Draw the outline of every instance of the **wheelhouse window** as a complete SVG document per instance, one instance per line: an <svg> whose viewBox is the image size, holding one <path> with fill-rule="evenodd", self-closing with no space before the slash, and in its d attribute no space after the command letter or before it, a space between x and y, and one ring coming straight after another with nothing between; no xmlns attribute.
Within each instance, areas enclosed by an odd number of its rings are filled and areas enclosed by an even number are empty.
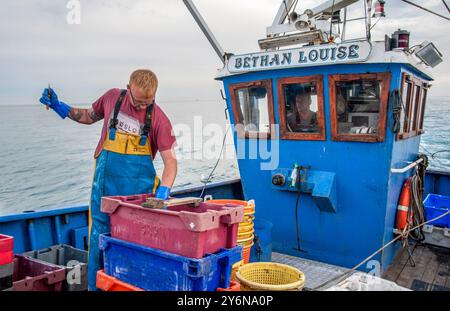
<svg viewBox="0 0 450 311"><path fill-rule="evenodd" d="M280 79L277 81L278 93L278 101L280 117L280 130L282 139L305 140L325 140L325 127L323 97L323 81L322 76L308 76L306 77L297 77Z"/></svg>
<svg viewBox="0 0 450 311"><path fill-rule="evenodd" d="M406 139L424 133L423 127L427 96L430 85L414 76L404 73L402 81L402 86L401 105L399 115L399 119L401 126L400 131L397 135L396 139Z"/></svg>
<svg viewBox="0 0 450 311"><path fill-rule="evenodd" d="M409 81L403 83L403 85L401 99L400 117L399 122L400 120L400 133L408 132L409 130L409 112L411 109L411 102L413 87L413 83Z"/></svg>
<svg viewBox="0 0 450 311"><path fill-rule="evenodd" d="M269 138L271 135L271 125L274 124L273 109L273 104L272 85L271 80L263 80L254 82L235 84L230 86L230 90L233 114L235 120L238 136L242 138Z"/></svg>
<svg viewBox="0 0 450 311"><path fill-rule="evenodd" d="M385 137L386 119L388 100L389 95L390 73L378 73L376 74L364 74L330 75L329 77L332 139L336 141L346 141L377 142L384 141Z"/></svg>

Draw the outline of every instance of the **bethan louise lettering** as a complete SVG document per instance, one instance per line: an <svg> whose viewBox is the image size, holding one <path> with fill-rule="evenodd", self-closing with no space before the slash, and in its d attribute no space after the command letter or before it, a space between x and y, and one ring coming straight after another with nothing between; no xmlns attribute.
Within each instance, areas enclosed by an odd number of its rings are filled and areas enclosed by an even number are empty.
<svg viewBox="0 0 450 311"><path fill-rule="evenodd" d="M341 61L355 59L359 58L359 45L355 44L347 46L326 47L320 48L322 47L299 51L296 61L299 64L324 63L330 62L338 60ZM235 58L235 69L248 68L248 69L260 67L267 67L285 65L291 65L293 58L293 52L289 51L283 52L278 53L239 57Z"/></svg>

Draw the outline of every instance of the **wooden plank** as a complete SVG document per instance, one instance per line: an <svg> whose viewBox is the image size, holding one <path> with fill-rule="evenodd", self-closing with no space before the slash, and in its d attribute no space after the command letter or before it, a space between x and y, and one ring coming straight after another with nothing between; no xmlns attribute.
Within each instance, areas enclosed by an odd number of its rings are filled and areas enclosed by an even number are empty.
<svg viewBox="0 0 450 311"><path fill-rule="evenodd" d="M439 263L439 267L436 272L435 275L433 282L433 285L438 286L444 286L446 285L446 281L449 270L448 268L448 264L444 262Z"/></svg>
<svg viewBox="0 0 450 311"><path fill-rule="evenodd" d="M430 259L428 263L427 267L423 275L422 276L422 281L432 284L439 267L439 262L435 253L428 249L428 251L430 255Z"/></svg>
<svg viewBox="0 0 450 311"><path fill-rule="evenodd" d="M450 287L450 265L449 254L447 250L423 245L415 247L412 251L416 266L412 268L409 262L407 262L408 256L406 248L402 249L395 259L393 265L387 270L383 276L383 278L396 282L398 285L411 288L412 284L416 279L429 284L426 288L426 290L431 290L433 286Z"/></svg>
<svg viewBox="0 0 450 311"><path fill-rule="evenodd" d="M448 277L447 275L446 285L445 286L450 288L450 274Z"/></svg>
<svg viewBox="0 0 450 311"><path fill-rule="evenodd" d="M146 202L142 204L143 207L161 209L165 207L175 206L179 205L194 204L196 207L203 200L200 198L195 197L177 198L173 198L166 200L164 200L152 197L149 197Z"/></svg>
<svg viewBox="0 0 450 311"><path fill-rule="evenodd" d="M425 269L425 264L421 261L423 260L421 256L424 249L425 248L421 246L419 246L414 248L413 254L413 258L415 262L415 267L412 267L409 261L406 263L404 268L401 273L396 282L399 285L404 287L411 288L412 283L415 278L419 278L423 273Z"/></svg>
<svg viewBox="0 0 450 311"><path fill-rule="evenodd" d="M187 197L183 198L172 198L168 200L164 201L164 205L168 207L171 206L173 206L185 204L193 204L197 205L202 202L202 198L194 197Z"/></svg>
<svg viewBox="0 0 450 311"><path fill-rule="evenodd" d="M408 254L405 248L402 248L399 252L394 259L392 264L391 265L385 272L382 277L388 280L396 282L396 281L400 275L405 266L406 261L408 257Z"/></svg>
<svg viewBox="0 0 450 311"><path fill-rule="evenodd" d="M434 256L434 261L432 265L433 269L428 272L427 277L427 282L431 283L433 286L437 286L448 287L448 278L450 278L450 250L443 248L430 246L429 250Z"/></svg>

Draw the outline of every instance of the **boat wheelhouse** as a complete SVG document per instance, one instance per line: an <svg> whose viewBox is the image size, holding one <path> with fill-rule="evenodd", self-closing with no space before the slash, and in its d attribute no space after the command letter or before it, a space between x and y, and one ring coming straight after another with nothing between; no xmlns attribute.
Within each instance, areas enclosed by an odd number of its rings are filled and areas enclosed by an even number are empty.
<svg viewBox="0 0 450 311"><path fill-rule="evenodd" d="M374 251L394 238L397 205L403 182L423 159L418 156L427 96L432 80L429 68L439 63L442 56L432 43L428 41L409 49L409 32L400 30L381 41L371 41L371 13L372 1L366 1L366 37L357 39L346 39L347 6L359 1L345 0L327 2L301 14L290 11L295 1L283 1L272 25L267 28L267 37L258 41L261 51L239 55L224 53L200 17L195 18L225 64L215 78L223 82L231 124L234 128L234 140L245 199L254 199L258 207L255 216L273 222L273 249L278 252L352 268ZM385 270L393 259L399 245L382 250L375 258L380 264L381 270ZM344 13L343 32L335 30L340 21L341 9ZM384 14L378 3L374 14Z"/></svg>

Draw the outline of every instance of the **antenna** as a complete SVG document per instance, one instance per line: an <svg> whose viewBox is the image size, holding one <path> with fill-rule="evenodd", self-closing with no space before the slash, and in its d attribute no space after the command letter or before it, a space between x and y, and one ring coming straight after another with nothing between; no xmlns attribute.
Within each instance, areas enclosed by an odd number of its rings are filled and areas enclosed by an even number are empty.
<svg viewBox="0 0 450 311"><path fill-rule="evenodd" d="M184 3L191 14L206 37L221 60L224 65L225 63L226 54L216 39L206 23L192 1L190 0L183 0Z"/></svg>
<svg viewBox="0 0 450 311"><path fill-rule="evenodd" d="M305 10L301 15L295 12L288 14L297 1L283 0L276 16L271 26L267 27L266 32L266 38L259 40L258 42L261 49L271 49L289 45L306 43L311 44L317 44L329 42L331 33L334 33L333 28L335 22L333 16L339 15L339 11L346 8L360 0L329 0L309 10ZM283 23L288 15L290 23ZM366 1L373 1L371 0L363 0ZM329 32L328 36L325 34Z"/></svg>

